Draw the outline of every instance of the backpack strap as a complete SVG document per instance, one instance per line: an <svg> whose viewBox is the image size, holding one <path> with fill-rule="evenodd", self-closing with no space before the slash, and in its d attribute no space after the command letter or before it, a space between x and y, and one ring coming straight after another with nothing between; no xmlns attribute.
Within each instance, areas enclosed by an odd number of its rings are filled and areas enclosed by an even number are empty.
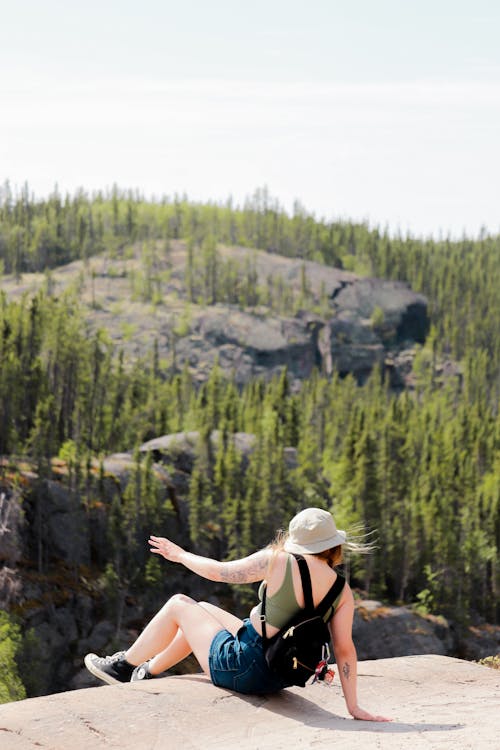
<svg viewBox="0 0 500 750"><path fill-rule="evenodd" d="M305 610L313 611L314 609L311 580L309 569L306 560L302 555L293 553L293 555L298 564L304 597L305 605Z"/></svg>
<svg viewBox="0 0 500 750"><path fill-rule="evenodd" d="M261 606L261 610L260 619L262 627L262 631L263 645L265 650L267 640L268 642L266 627L266 618L265 613L266 603L267 585L267 581L264 586L262 599Z"/></svg>
<svg viewBox="0 0 500 750"><path fill-rule="evenodd" d="M337 571L337 578L332 586L320 602L316 608L314 605L312 595L311 581L309 569L306 561L302 555L294 554L298 564L301 577L305 603L305 611L309 610L318 616L323 617L335 600L341 593L345 584L345 579Z"/></svg>
<svg viewBox="0 0 500 750"><path fill-rule="evenodd" d="M319 616L323 618L328 610L343 590L346 580L337 570L337 577L334 583L325 596L321 601L316 608L315 613Z"/></svg>

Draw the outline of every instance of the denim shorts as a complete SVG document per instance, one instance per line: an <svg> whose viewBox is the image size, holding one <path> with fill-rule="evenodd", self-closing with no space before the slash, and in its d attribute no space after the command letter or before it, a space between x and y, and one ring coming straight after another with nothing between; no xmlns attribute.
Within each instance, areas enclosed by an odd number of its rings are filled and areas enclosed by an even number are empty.
<svg viewBox="0 0 500 750"><path fill-rule="evenodd" d="M215 636L211 644L209 652L209 665L212 682L217 686L248 694L265 694L274 693L288 686L281 678L270 670L265 659L262 646L262 638L256 631L248 618L246 618L234 637L228 630L221 630Z"/></svg>

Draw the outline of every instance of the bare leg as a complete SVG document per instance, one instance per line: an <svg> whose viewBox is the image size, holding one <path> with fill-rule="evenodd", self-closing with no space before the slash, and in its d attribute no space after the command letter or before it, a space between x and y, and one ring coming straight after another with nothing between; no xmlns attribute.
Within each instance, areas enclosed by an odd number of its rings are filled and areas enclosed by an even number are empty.
<svg viewBox="0 0 500 750"><path fill-rule="evenodd" d="M207 602L200 602L199 606L204 608L208 612L221 624L222 628L227 629L232 635L236 635L236 633L243 623L241 619L221 608Z"/></svg>
<svg viewBox="0 0 500 750"><path fill-rule="evenodd" d="M126 652L125 657L128 662L136 666L149 659L157 653L165 648L175 637L178 627L168 613L169 600L148 624L133 644Z"/></svg>
<svg viewBox="0 0 500 750"><path fill-rule="evenodd" d="M173 666L185 658L192 653L192 649L181 629L178 629L174 639L167 645L165 649L156 655L149 663L149 671L153 674L158 674ZM242 624L241 620L235 616L216 606L206 602L201 602L197 605L206 611L216 619L219 623L219 629L226 629L234 635Z"/></svg>
<svg viewBox="0 0 500 750"><path fill-rule="evenodd" d="M157 654L162 656L159 665L155 663L155 672L160 665L162 670L167 669L189 653L188 645L205 673L209 675L208 656L210 645L215 635L229 624L234 628L238 619L211 605L202 606L189 597L180 594L172 597L150 622L125 655L130 664L139 664L151 658ZM174 642L179 628L182 632L182 639L179 635L174 647ZM214 616L213 611L225 620L222 622ZM174 648L168 654L171 643Z"/></svg>
<svg viewBox="0 0 500 750"><path fill-rule="evenodd" d="M152 658L149 663L149 670L152 675L158 674L170 668L181 661L192 653L192 649L185 637L182 631L178 629L173 641L162 651Z"/></svg>

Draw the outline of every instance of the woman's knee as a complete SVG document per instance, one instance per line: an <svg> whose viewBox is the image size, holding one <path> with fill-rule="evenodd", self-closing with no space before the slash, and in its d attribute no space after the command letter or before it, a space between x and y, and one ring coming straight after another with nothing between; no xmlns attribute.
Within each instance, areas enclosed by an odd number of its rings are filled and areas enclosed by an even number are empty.
<svg viewBox="0 0 500 750"><path fill-rule="evenodd" d="M164 609L177 609L184 606L189 605L196 604L195 600L188 596L181 593L179 593L174 595L168 600L164 606Z"/></svg>

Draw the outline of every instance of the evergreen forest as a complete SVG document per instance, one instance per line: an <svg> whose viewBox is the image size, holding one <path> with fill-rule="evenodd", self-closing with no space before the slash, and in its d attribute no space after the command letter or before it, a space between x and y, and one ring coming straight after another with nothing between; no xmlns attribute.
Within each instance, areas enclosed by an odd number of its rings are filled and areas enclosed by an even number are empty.
<svg viewBox="0 0 500 750"><path fill-rule="evenodd" d="M347 560L352 585L372 597L413 604L463 623L478 617L492 623L499 622L500 470L500 236L422 238L397 235L358 222L319 220L298 204L288 213L262 188L243 205L194 203L183 196L155 200L114 188L107 193L62 195L56 191L46 199L34 199L28 187L16 193L5 183L0 201L0 280L37 272L46 275L41 289L14 299L0 290L0 482L21 485L19 466L29 464L40 481L52 475L54 458L68 468L59 478L82 505L91 528L94 514L107 508L110 531L104 553L95 540L92 565L132 589L155 584L160 574L155 560L133 568L127 549L143 549L149 532L169 533L173 510L162 493L150 457L135 452L135 478L119 501L107 502L100 467L104 455L136 449L147 440L169 433L199 431L200 441L186 496L189 508L189 543L192 550L230 560L263 545L302 507L315 504L332 510L339 526L376 542L373 554ZM200 384L188 372L163 359L154 341L147 355L131 359L101 330L90 330L77 284L60 295L51 290L51 271L74 260L86 263L99 253L118 260L139 247L142 263L131 282L150 305L160 307L171 242L182 239L188 246L185 274L186 304L230 304L244 310L261 304L291 315L300 307L321 308L326 302L309 294L306 279L295 297L281 281L258 287L250 262L244 268L220 257L219 246L240 246L337 267L363 275L406 281L429 300L430 333L414 359L415 388L394 393L377 368L361 386L352 378L318 373L291 389L286 370L272 380L258 379L239 387L214 366L207 381ZM230 436L240 431L255 436L255 446L245 466ZM446 359L458 363L461 377L436 378L435 362ZM34 563L42 573L49 559L42 542ZM209 438L215 429L222 436L215 450ZM296 449L296 463L289 465L288 448Z"/></svg>

